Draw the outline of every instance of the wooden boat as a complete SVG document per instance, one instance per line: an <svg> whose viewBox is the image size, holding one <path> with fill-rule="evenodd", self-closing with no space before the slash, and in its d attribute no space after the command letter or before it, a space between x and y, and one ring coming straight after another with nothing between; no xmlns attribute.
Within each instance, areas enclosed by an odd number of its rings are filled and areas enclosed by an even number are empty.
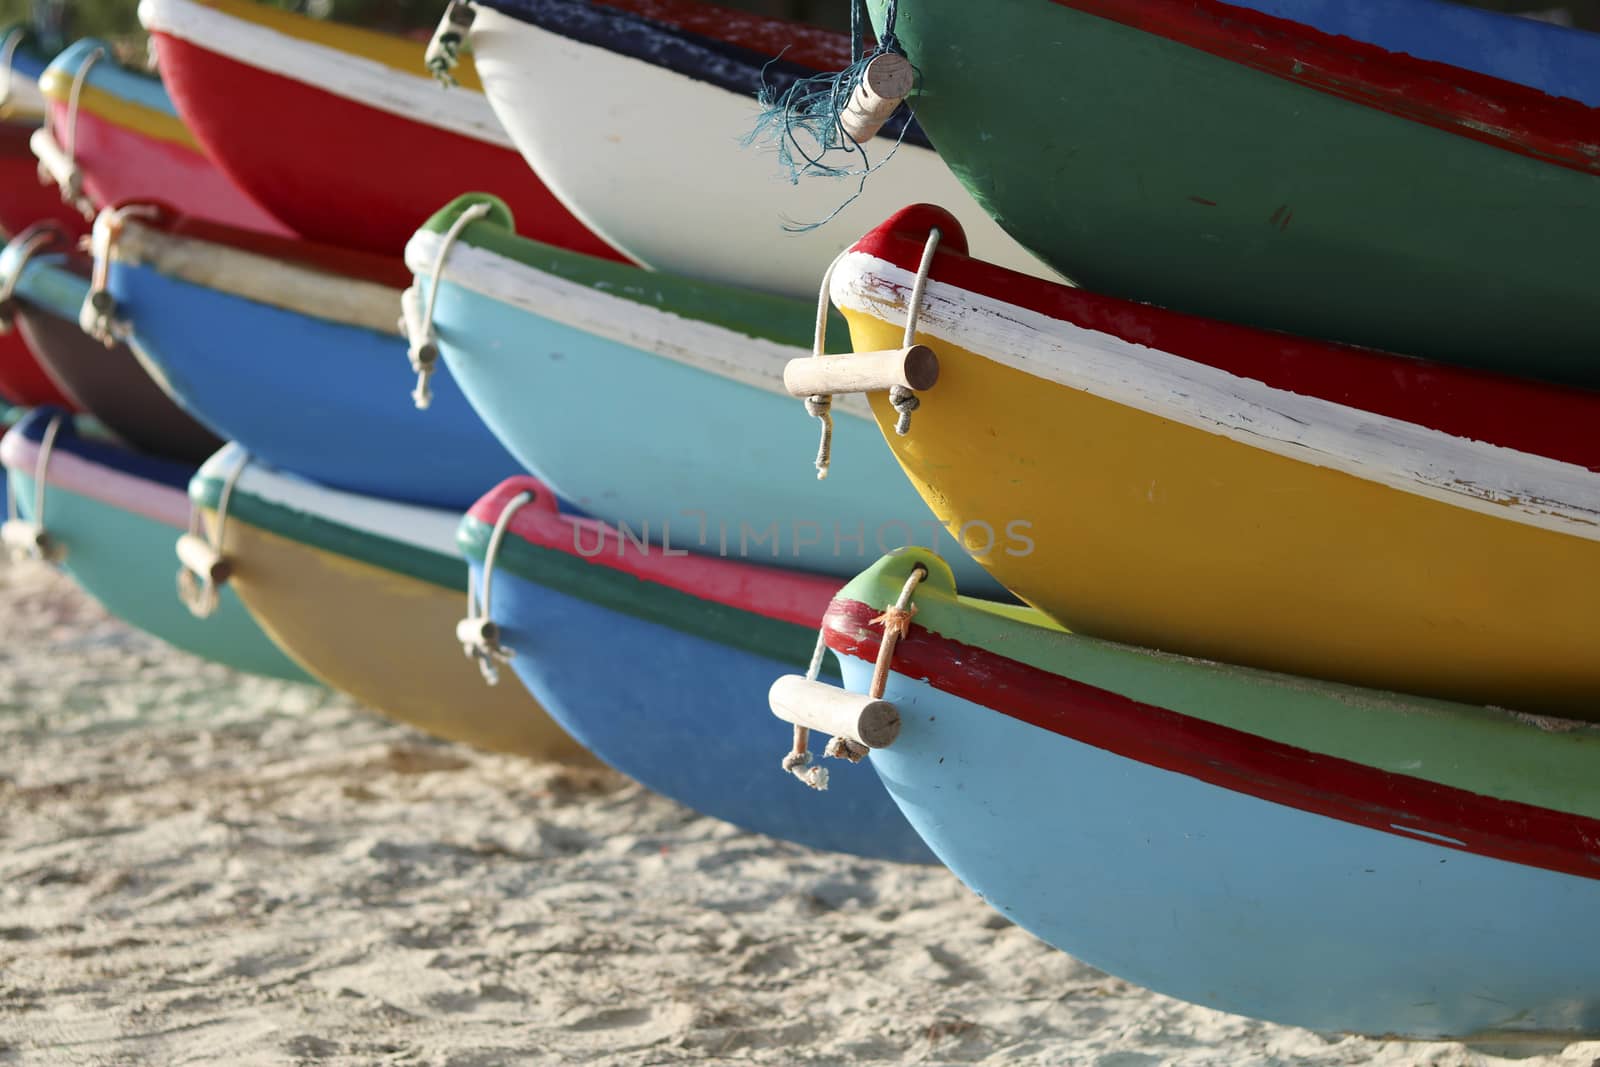
<svg viewBox="0 0 1600 1067"><path fill-rule="evenodd" d="M595 255L616 256L529 174L484 98L467 59L458 72L459 86L447 92L432 82L423 64L424 42L317 20L246 0L142 0L139 15L152 34L162 73L181 114L209 153L230 176L299 233L316 240L398 256L410 234L440 204L467 188L486 188L508 199L525 219L535 220L540 239Z"/></svg>
<svg viewBox="0 0 1600 1067"><path fill-rule="evenodd" d="M866 403L847 397L834 406L836 453L847 456L819 486L799 452L817 447L815 424L778 382L787 360L809 354L816 304L602 261L518 237L504 204L476 193L459 199L434 216L408 247L407 260L426 292L445 236L468 211L490 209L486 218L466 222L444 260L433 325L443 360L477 413L520 462L580 510L667 546L773 561L805 571L847 575L887 548L915 541L937 547L941 527L881 452ZM999 588L969 559L961 564L963 580L998 593ZM841 321L832 335L846 341ZM551 401L530 406L529 396Z"/></svg>
<svg viewBox="0 0 1600 1067"><path fill-rule="evenodd" d="M892 432L896 414L882 394L871 398L881 429L911 480L970 549L981 549L1018 521L1029 545L996 544L979 558L1012 592L1080 632L1172 652L1379 687L1580 717L1599 714L1600 661L1593 653L1600 598L1600 452L1588 432L1600 411L1600 393L1546 385L1213 322L1024 277L966 257L954 218L923 206L905 211L866 237L834 271L832 292L859 351L897 348L904 340L905 303L933 228L942 232L915 332L938 356L941 371L906 437Z"/></svg>
<svg viewBox="0 0 1600 1067"><path fill-rule="evenodd" d="M405 394L413 379L398 324L405 267L400 260L256 234L161 213L157 218L118 217L109 211L96 223L97 240L109 245L108 290L115 302L109 329L125 340L164 389L199 421L274 467L339 489L410 503L462 509L474 499L479 477L496 478L522 471L474 413L448 375L438 376L431 410L418 411Z"/></svg>
<svg viewBox="0 0 1600 1067"><path fill-rule="evenodd" d="M859 178L789 183L772 154L742 146L759 113L755 95L764 84L781 85L849 63L848 36L687 0L485 0L476 4L470 42L491 105L525 158L556 195L601 235L644 265L693 277L798 297L814 295L825 267L861 230L907 203L923 200L946 204L960 215L985 255L1021 269L1048 272L974 206L915 125L887 163L828 225L803 232L786 232L785 223L811 224L826 218L857 192ZM892 124L870 147L874 164L891 151L902 127Z"/></svg>
<svg viewBox="0 0 1600 1067"><path fill-rule="evenodd" d="M82 435L70 416L61 420L45 467L42 527L69 575L112 614L179 649L240 670L293 681L311 680L266 637L231 591L224 590L219 608L209 620L196 619L174 596L175 541L188 526L189 504L184 488L194 468L144 456ZM36 498L41 444L57 411L40 407L27 415L0 440L0 461L8 471L9 488L25 521L40 522Z"/></svg>
<svg viewBox="0 0 1600 1067"><path fill-rule="evenodd" d="M55 187L42 184L38 175L38 163L31 150L30 141L38 126L37 122L0 120L0 233L14 234L41 220L54 221L75 236L87 233L88 223L76 207L63 201Z"/></svg>
<svg viewBox="0 0 1600 1067"><path fill-rule="evenodd" d="M249 197L205 157L176 112L160 80L118 65L108 44L92 39L81 39L64 50L46 67L39 84L49 103L48 142L62 169L76 171L84 198L95 208L127 200L162 199L179 195L187 214L267 233L288 234L288 230ZM70 120L72 87L86 67L75 123ZM64 174L54 173L58 185Z"/></svg>
<svg viewBox="0 0 1600 1067"><path fill-rule="evenodd" d="M180 408L154 382L125 344L118 341L108 348L81 331L78 317L90 290L87 261L79 255L62 251L66 237L62 234L48 254L29 254L28 238L20 237L0 251L0 286L12 287L12 311L18 334L37 355L45 371L76 408L91 413L119 439L140 451L170 459L198 464L222 445L219 439Z"/></svg>
<svg viewBox="0 0 1600 1067"><path fill-rule="evenodd" d="M1212 317L1557 381L1600 385L1585 280L1600 233L1600 110L1503 80L1422 60L1213 0L1023 0L980 6L957 0L899 0L895 32L922 78L916 114L976 199L1043 260L1091 289ZM871 0L880 31L888 0Z"/></svg>
<svg viewBox="0 0 1600 1067"><path fill-rule="evenodd" d="M928 573L911 595L909 634L892 646L884 698L899 713L900 735L869 756L876 773L941 860L998 912L1083 961L1151 989L1224 1010L1325 1031L1519 1044L1592 1038L1600 1033L1600 939L1587 920L1600 902L1600 731L1591 725L1345 687L1173 656L1062 633L1041 617L959 599L948 569L930 553L913 549L882 560L842 590L828 609L823 631L850 691L867 695L883 636L879 614L898 601L918 565ZM862 769L834 770L834 784Z"/></svg>
<svg viewBox="0 0 1600 1067"><path fill-rule="evenodd" d="M486 687L477 667L450 639L463 612L468 570L453 542L460 513L394 503L326 489L249 462L229 492L221 550L232 571L228 583L270 637L309 674L386 715L436 735L494 750L541 758L579 758L584 751L543 712L516 679ZM217 502L247 454L231 443L203 465L188 487L193 503L203 508L212 545L217 543Z"/></svg>
<svg viewBox="0 0 1600 1067"><path fill-rule="evenodd" d="M788 733L759 712L773 675L807 663L818 638L813 625L827 605L833 580L645 545L596 521L562 515L547 488L525 476L505 481L475 504L462 521L457 540L479 588L488 544L506 508L527 498L506 520L487 591L489 612L512 668L558 723L602 761L672 799L744 828L819 848L912 862L929 862L929 852L871 773L839 775L826 791L817 794L775 771Z"/></svg>

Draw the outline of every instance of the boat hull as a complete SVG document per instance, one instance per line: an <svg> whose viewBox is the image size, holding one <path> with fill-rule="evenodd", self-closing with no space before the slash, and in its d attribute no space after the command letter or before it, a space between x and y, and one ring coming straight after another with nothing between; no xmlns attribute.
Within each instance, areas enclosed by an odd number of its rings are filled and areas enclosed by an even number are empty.
<svg viewBox="0 0 1600 1067"><path fill-rule="evenodd" d="M586 560L571 541L561 550L526 551L514 528L501 547L491 589L492 615L512 656L509 664L554 719L602 761L671 799L742 828L815 847L908 862L929 862L930 854L871 774L837 774L827 792L815 793L779 769L790 731L761 711L774 676L804 667L814 635L752 611L725 617L705 600L618 572L605 564L614 548L635 555L614 533L603 543L589 527L580 533L585 546L607 546ZM482 558L490 529L477 517L490 514L481 502L462 525L461 542L476 584L482 581ZM789 660L741 646L754 631L770 636L793 651ZM665 560L692 575L698 566L751 568L739 563L682 556ZM497 507L510 497L507 491L496 491ZM758 575L746 584L757 593Z"/></svg>
<svg viewBox="0 0 1600 1067"><path fill-rule="evenodd" d="M1028 0L975 16L973 6L953 0L902 3L895 31L923 76L917 115L969 190L1006 228L1053 266L1091 289L1201 315L1562 382L1600 384L1582 283L1600 227L1600 176L1577 167L1594 153L1579 142L1570 167L1536 157L1544 150L1481 123L1428 113L1439 125L1361 103L1336 77L1320 82L1278 37L1250 37L1252 24L1236 7L1127 0ZM1449 96L1433 70L1383 67L1383 56L1359 52L1356 67ZM1455 95L1484 100L1490 113L1506 95L1475 82ZM1598 128L1590 110L1571 103L1571 127ZM1048 136L1042 136L1038 110L1013 100L1049 100ZM1338 57L1358 46L1322 41ZM1237 48L1238 61L1205 49ZM885 4L870 4L880 30Z"/></svg>
<svg viewBox="0 0 1600 1067"><path fill-rule="evenodd" d="M64 203L55 187L41 182L38 175L38 163L29 146L29 138L37 127L37 123L7 121L0 124L0 217L0 230L9 237L42 220L56 221L73 239L88 232L88 223L76 209Z"/></svg>
<svg viewBox="0 0 1600 1067"><path fill-rule="evenodd" d="M858 179L787 181L772 153L742 144L756 124L763 55L731 60L721 49L716 69L696 76L558 34L480 4L471 37L478 69L495 112L537 175L589 226L643 265L687 276L801 298L812 297L829 262L863 230L908 202L942 203L961 217L978 249L1022 271L1050 273L978 209L933 150L904 143L837 216L827 218L857 193ZM619 34L651 33L649 22L595 7L588 16L616 20ZM870 146L874 164L894 148L893 141L881 137ZM715 83L730 68L743 80L736 91ZM795 231L790 228L824 221L828 225Z"/></svg>
<svg viewBox="0 0 1600 1067"><path fill-rule="evenodd" d="M97 463L82 462L83 470L67 472L75 458L64 431L52 460L44 517L47 530L67 551L63 566L84 591L125 622L181 650L244 672L306 683L311 678L285 656L260 629L234 594L224 588L217 611L207 619L195 618L178 599L173 579L178 571L174 545L187 526L188 503L181 486L143 479ZM9 487L24 518L34 518L36 483L33 475L36 447L23 448L8 442L6 449ZM95 493L56 485L56 478L69 476L101 486ZM48 417L46 408L30 416L32 435L36 439ZM118 451L104 445L93 452L97 460L115 456ZM152 463L127 454L134 469ZM20 425L7 438L27 431Z"/></svg>
<svg viewBox="0 0 1600 1067"><path fill-rule="evenodd" d="M980 547L1017 520L1026 522L1027 552L996 545L979 559L1005 587L1075 630L1139 646L1369 686L1581 717L1599 716L1600 666L1590 650L1600 586L1600 542L1409 492L1024 373L932 335L921 336L940 353L940 378L906 438L894 434L895 413L884 398L872 398L882 431L909 478L950 527ZM852 335L860 351L899 345L901 327L858 311L849 311Z"/></svg>
<svg viewBox="0 0 1600 1067"><path fill-rule="evenodd" d="M507 199L548 241L594 255L617 257L608 245L585 228L535 179L501 132L471 73L471 58L463 57L462 85L447 92L428 79L419 42L327 23L246 3L195 3L188 0L144 4L140 15L151 28L164 79L184 119L209 154L228 175L297 232L315 240L395 255L432 212L468 187L489 190ZM270 47L293 49L307 68L296 78L273 66Z"/></svg>
<svg viewBox="0 0 1600 1067"><path fill-rule="evenodd" d="M113 262L109 288L133 328L129 344L149 372L179 405L218 435L237 442L269 465L350 492L440 507L464 507L476 497L472 486L522 470L478 419L448 374L434 375L432 407L418 411L408 395L415 378L408 365L405 342L398 337L285 310L165 275L148 265Z"/></svg>
<svg viewBox="0 0 1600 1067"><path fill-rule="evenodd" d="M452 377L481 418L519 461L583 512L672 547L844 577L896 545L915 543L948 551L966 584L1000 596L1000 587L972 560L959 557L952 540L883 455L873 424L841 397L834 412L834 451L839 458L826 480L818 483L809 460L817 449L818 422L780 388L784 360L808 354L815 312L808 304L575 257L521 240L486 221L470 225L452 253L436 307L439 343ZM431 270L434 242L425 231L407 253L415 270ZM530 408L530 396L559 399ZM431 225L446 226L452 213L442 212Z"/></svg>

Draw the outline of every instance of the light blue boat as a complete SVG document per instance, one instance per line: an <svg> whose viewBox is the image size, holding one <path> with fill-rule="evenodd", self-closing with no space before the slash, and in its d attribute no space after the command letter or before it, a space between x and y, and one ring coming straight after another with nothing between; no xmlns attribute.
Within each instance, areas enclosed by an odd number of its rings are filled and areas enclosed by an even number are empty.
<svg viewBox="0 0 1600 1067"><path fill-rule="evenodd" d="M108 273L116 326L149 371L181 406L218 435L233 440L270 465L337 489L404 502L463 510L485 484L522 470L486 428L445 373L434 377L432 408L420 412L408 395L414 378L399 331L400 291L385 282L405 278L399 261L262 236L204 223L165 224L131 220L124 224Z"/></svg>
<svg viewBox="0 0 1600 1067"><path fill-rule="evenodd" d="M516 458L578 509L658 544L838 576L849 575L889 548L914 543L945 550L967 585L1000 596L1000 587L954 543L901 473L860 397L835 397L832 472L820 483L811 464L818 447L818 423L782 386L783 367L790 358L809 355L816 314L813 304L611 263L520 238L503 203L476 193L460 198L434 216L409 244L406 258L426 293L445 232L473 204L489 205L488 217L467 224L447 253L433 326L446 364L479 414ZM830 335L838 351L848 346L848 330L835 315Z"/></svg>
<svg viewBox="0 0 1600 1067"><path fill-rule="evenodd" d="M869 757L880 778L939 858L999 912L1087 963L1154 990L1224 1010L1323 1031L1545 1046L1600 1035L1600 774L1600 727L1358 689L1154 653L1066 634L1029 610L958 601L949 571L935 556L912 550L882 560L839 592L827 612L824 638L841 660L845 688L867 694L884 630L878 615L899 601L918 565L929 577L910 592L911 632L894 647L885 698L900 711L901 734Z"/></svg>
<svg viewBox="0 0 1600 1067"><path fill-rule="evenodd" d="M511 668L555 721L595 756L657 792L717 819L812 847L908 862L931 862L932 856L869 770L835 775L826 792L815 792L777 769L789 744L790 730L761 713L774 674L805 667L817 640L810 621L820 616L836 583L816 576L643 546L596 521L561 515L545 487L525 476L499 485L475 504L461 524L457 541L470 566L474 588L481 588L485 558L495 525L519 494L530 493L530 502L512 514L499 545L488 602Z"/></svg>
<svg viewBox="0 0 1600 1067"><path fill-rule="evenodd" d="M1453 0L1382 0L1378 3L1349 0L1225 0L1230 5L1247 8L1307 25L1323 32L1521 84L1553 96L1570 98L1591 106L1600 106L1600 35L1501 12L1490 11Z"/></svg>
<svg viewBox="0 0 1600 1067"><path fill-rule="evenodd" d="M62 567L112 614L179 649L240 670L290 681L311 682L259 628L231 590L223 588L218 609L205 620L193 616L177 597L175 541L187 529L189 509L186 487L194 468L141 456L123 448L80 435L70 415L61 421L46 467L43 525L51 540L63 550ZM36 522L36 482L40 445L56 410L41 407L28 413L0 442L0 460L7 470L8 491L15 495L21 518Z"/></svg>

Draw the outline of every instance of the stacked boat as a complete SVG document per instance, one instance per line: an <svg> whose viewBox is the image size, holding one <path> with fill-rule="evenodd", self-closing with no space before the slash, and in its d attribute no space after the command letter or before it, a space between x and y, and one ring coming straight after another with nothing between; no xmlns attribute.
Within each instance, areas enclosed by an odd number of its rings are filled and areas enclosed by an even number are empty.
<svg viewBox="0 0 1600 1067"><path fill-rule="evenodd" d="M102 42L76 41L48 63L22 27L3 38L13 125L67 205L21 199L35 177L8 171L0 304L18 329L0 346L0 394L32 410L5 436L12 555L57 563L119 616L186 650L248 671L322 683L436 735L540 759L598 759L700 812L802 845L949 868L1004 915L1097 967L1192 1002L1317 1030L1532 1045L1600 1037L1600 834L1600 371L1587 295L1600 221L1600 37L1442 0L1400 0L1368 13L1312 0L864 0L851 35L683 0L454 0L430 43L239 0L142 0L161 77L126 68Z"/></svg>

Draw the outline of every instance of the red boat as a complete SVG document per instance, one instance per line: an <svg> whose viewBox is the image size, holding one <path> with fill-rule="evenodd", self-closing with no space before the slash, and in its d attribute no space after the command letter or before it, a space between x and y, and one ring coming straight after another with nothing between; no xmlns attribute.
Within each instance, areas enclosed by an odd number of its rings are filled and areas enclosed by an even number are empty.
<svg viewBox="0 0 1600 1067"><path fill-rule="evenodd" d="M153 36L162 76L180 115L210 156L242 187L300 234L318 241L400 256L409 237L440 207L465 190L494 192L510 205L529 237L579 252L614 259L623 258L573 216L534 176L491 111L468 61L458 71L459 86L447 90L432 82L423 64L424 44L413 39L325 22L242 0L143 0L139 16Z"/></svg>

